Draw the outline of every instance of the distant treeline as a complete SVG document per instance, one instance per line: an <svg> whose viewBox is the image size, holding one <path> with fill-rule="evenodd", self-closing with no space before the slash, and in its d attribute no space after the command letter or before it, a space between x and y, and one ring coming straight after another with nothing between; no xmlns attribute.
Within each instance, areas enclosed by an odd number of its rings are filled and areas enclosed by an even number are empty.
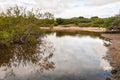
<svg viewBox="0 0 120 80"><path fill-rule="evenodd" d="M54 23L54 17L51 13L47 12L42 13L40 9L36 10L30 9L32 10L26 10L26 8L15 6L16 7L11 7L9 8L5 11L0 13L0 44L5 44L5 45L7 44L8 45L12 43L25 43L23 42L29 43L33 43L37 41L36 37L41 33L40 28L40 26L44 26L53 27Z"/></svg>
<svg viewBox="0 0 120 80"><path fill-rule="evenodd" d="M104 27L108 29L109 30L113 30L120 31L120 15L117 15L112 17L106 18L100 18L97 16L96 16L89 18L81 17L83 16L71 18L70 19L58 18L56 20L55 25L60 25L75 24L76 26L83 27Z"/></svg>

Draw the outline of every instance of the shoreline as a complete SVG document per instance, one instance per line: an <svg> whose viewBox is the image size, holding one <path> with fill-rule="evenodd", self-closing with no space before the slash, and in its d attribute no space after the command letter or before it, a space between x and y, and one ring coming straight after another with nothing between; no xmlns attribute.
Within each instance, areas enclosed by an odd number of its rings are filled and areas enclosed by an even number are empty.
<svg viewBox="0 0 120 80"><path fill-rule="evenodd" d="M120 73L119 75L120 71L120 33L118 34L119 33L115 34L102 34L102 36L108 39L110 39L111 43L112 44L108 47L108 51L106 57L106 58L110 63L110 64L113 68L111 72L112 73L112 77L113 79L110 79L113 80L115 78L117 78L115 80L120 80Z"/></svg>
<svg viewBox="0 0 120 80"><path fill-rule="evenodd" d="M92 27L82 27L72 26L68 27L60 26L56 26L51 29L50 27L40 27L41 30L50 31L60 31L73 32L85 31L92 32L106 32L107 31L106 28Z"/></svg>

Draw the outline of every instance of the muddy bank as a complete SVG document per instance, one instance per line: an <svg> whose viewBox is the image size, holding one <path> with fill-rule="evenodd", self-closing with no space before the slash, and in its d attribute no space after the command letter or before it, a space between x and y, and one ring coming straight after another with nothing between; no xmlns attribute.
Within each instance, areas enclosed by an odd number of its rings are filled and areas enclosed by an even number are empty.
<svg viewBox="0 0 120 80"><path fill-rule="evenodd" d="M104 38L109 38L111 41L111 45L109 46L108 55L107 53L107 58L110 62L110 64L113 68L113 70L111 72L111 77L107 80L120 80L120 34L103 34L102 36L106 37Z"/></svg>
<svg viewBox="0 0 120 80"><path fill-rule="evenodd" d="M105 28L93 27L82 27L72 26L68 27L64 26L55 26L57 27L53 27L51 30L49 27L42 27L39 29L50 31L50 30L55 31L59 31L72 32L84 31L95 32L106 32L106 29Z"/></svg>

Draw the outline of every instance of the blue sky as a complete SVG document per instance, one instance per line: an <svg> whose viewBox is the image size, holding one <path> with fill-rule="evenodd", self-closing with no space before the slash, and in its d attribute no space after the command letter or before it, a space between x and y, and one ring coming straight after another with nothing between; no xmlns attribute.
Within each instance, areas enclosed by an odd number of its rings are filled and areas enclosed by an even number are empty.
<svg viewBox="0 0 120 80"><path fill-rule="evenodd" d="M56 18L57 17L62 17L67 18L79 16L89 17L93 16L106 17L112 16L119 13L120 11L120 0L0 0L0 8L1 10L5 10L7 7L16 5L17 3L17 5L27 7L28 9L32 8L36 9L39 8L43 10L48 11L54 14Z"/></svg>

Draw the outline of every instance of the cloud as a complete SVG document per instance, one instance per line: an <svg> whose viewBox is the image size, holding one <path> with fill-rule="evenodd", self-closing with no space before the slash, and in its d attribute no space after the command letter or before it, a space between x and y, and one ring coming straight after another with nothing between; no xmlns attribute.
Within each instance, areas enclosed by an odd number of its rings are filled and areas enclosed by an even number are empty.
<svg viewBox="0 0 120 80"><path fill-rule="evenodd" d="M67 10L61 14L59 15L56 16L58 17L62 17L60 16L68 18L78 16L90 17L93 16L106 17L113 16L119 13L120 9L120 2L116 3L113 3L101 6L84 6L74 7L69 10Z"/></svg>
<svg viewBox="0 0 120 80"><path fill-rule="evenodd" d="M66 18L76 16L83 16L87 17L94 16L94 15L102 17L106 17L114 15L118 13L120 8L120 0L0 0L0 8L4 9L10 6L13 6L17 4L17 5L27 7L28 9L32 8L36 9L39 8L43 10L48 11L54 14L55 14L56 17L64 17Z"/></svg>
<svg viewBox="0 0 120 80"><path fill-rule="evenodd" d="M103 5L112 3L119 2L120 2L120 0L93 0L93 5Z"/></svg>

